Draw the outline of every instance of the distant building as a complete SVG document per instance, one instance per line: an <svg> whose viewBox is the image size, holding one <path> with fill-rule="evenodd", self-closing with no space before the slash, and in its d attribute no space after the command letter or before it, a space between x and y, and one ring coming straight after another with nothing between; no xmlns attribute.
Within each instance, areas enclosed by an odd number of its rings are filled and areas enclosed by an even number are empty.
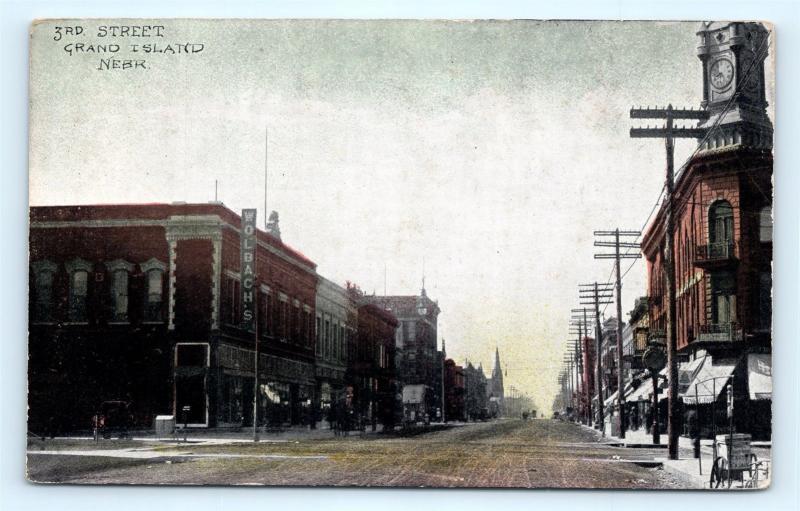
<svg viewBox="0 0 800 511"><path fill-rule="evenodd" d="M316 316L315 320L316 344L315 356L316 364L317 394L318 398L315 404L316 413L315 420L329 422L332 404L343 399L345 391L345 375L348 363L348 346L355 336L357 325L357 307L344 288L322 277L319 277L316 298Z"/></svg>
<svg viewBox="0 0 800 511"><path fill-rule="evenodd" d="M376 305L395 316L399 323L395 338L396 356L396 372L398 384L402 388L408 385L416 386L423 385L424 396L420 413L434 420L437 409L442 409L441 382L442 359L437 350L437 325L440 309L437 302L429 299L423 286L420 295L390 296L369 295L364 297L365 300Z"/></svg>
<svg viewBox="0 0 800 511"><path fill-rule="evenodd" d="M465 403L466 413L468 420L480 420L489 418L489 405L487 387L487 380L481 364L477 369L468 361L464 370L465 386Z"/></svg>
<svg viewBox="0 0 800 511"><path fill-rule="evenodd" d="M461 421L466 420L467 416L466 403L466 391L465 372L463 367L458 365L451 359L446 359L444 363L445 371L444 376L445 398L445 419L448 421Z"/></svg>
<svg viewBox="0 0 800 511"><path fill-rule="evenodd" d="M617 352L617 334L618 320L614 316L605 320L602 325L601 365L603 373L603 397L606 399L617 391L618 383L617 377L619 362Z"/></svg>
<svg viewBox="0 0 800 511"><path fill-rule="evenodd" d="M596 351L596 340L585 335L581 341L581 354L582 358L581 365L583 372L580 379L580 385L579 412L581 416L587 418L589 423L594 423L596 419L597 408L596 405Z"/></svg>
<svg viewBox="0 0 800 511"><path fill-rule="evenodd" d="M365 426L370 425L374 431L378 422L390 430L394 427L397 415L396 411L397 403L396 396L398 391L395 362L395 333L399 323L393 314L372 303L355 287L351 287L347 290L358 307L358 325L354 349L349 358L346 380L353 390L353 405L357 416Z"/></svg>
<svg viewBox="0 0 800 511"><path fill-rule="evenodd" d="M504 404L505 392L503 378L503 373L500 361L499 351L496 347L495 362L491 377L487 383L488 398L493 408L493 414L500 415L504 415Z"/></svg>

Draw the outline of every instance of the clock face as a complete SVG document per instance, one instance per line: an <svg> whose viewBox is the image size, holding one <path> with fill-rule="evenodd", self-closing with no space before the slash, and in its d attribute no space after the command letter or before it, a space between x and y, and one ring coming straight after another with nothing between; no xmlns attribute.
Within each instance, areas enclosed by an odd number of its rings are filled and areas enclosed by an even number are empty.
<svg viewBox="0 0 800 511"><path fill-rule="evenodd" d="M729 85L733 78L733 66L730 60L726 59L719 59L713 63L710 69L710 77L711 83L716 89L721 89Z"/></svg>

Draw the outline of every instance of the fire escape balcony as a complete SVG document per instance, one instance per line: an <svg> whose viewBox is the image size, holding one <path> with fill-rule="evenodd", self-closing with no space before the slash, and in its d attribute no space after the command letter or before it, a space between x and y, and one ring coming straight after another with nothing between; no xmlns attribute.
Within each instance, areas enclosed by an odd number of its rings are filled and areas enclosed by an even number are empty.
<svg viewBox="0 0 800 511"><path fill-rule="evenodd" d="M657 345L658 346L666 346L666 332L663 330L651 329L648 333L647 342L649 346Z"/></svg>
<svg viewBox="0 0 800 511"><path fill-rule="evenodd" d="M715 323L699 325L698 334L696 338L696 342L727 343L740 342L744 339L742 326L735 322L727 322L725 323Z"/></svg>
<svg viewBox="0 0 800 511"><path fill-rule="evenodd" d="M738 243L731 241L724 241L695 246L695 252L694 265L704 269L711 269L728 267L738 263Z"/></svg>

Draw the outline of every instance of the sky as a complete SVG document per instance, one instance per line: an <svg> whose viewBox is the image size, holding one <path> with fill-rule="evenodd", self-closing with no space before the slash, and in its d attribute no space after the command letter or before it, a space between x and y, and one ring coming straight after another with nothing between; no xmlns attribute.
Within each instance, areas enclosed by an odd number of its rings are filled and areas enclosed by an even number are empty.
<svg viewBox="0 0 800 511"><path fill-rule="evenodd" d="M268 210L278 210L283 240L315 261L320 274L339 283L354 281L369 293L419 294L424 271L426 292L440 304L439 334L451 359L481 363L489 373L498 347L509 385L532 396L540 408L548 409L557 390L557 375L567 342L570 309L578 306L577 284L610 280L612 261L594 259L592 230L642 230L664 183L664 144L655 139L629 139L629 107L665 104L698 108L702 97L702 71L696 54L698 22L378 21L153 20L135 25L162 25L161 37L98 37L102 26L121 25L120 21L63 21L35 24L31 39L30 205L173 202L208 202L217 197L234 211L255 206L263 216L266 156ZM623 315L647 289L643 262L637 262L623 280ZM145 60L142 67L100 70L102 59ZM695 141L678 141L675 162L682 163L694 148ZM182 53L143 53L147 44L154 48ZM76 36L65 29L78 25L84 30ZM120 44L103 53L97 45Z"/></svg>

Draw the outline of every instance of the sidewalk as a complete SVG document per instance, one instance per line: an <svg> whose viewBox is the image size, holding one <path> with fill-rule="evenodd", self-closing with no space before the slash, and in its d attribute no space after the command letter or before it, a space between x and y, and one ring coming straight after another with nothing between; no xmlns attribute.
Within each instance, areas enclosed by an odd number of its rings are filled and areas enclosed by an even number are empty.
<svg viewBox="0 0 800 511"><path fill-rule="evenodd" d="M134 441L151 442L183 443L186 437L186 443L197 444L224 444L254 441L252 428L230 429L222 429L190 428L185 431L179 426L172 435L157 437L152 430L131 431L125 439ZM335 435L335 431L327 427L318 427L312 430L307 426L295 426L276 431L265 428L259 428L259 441L265 443L282 443L315 440L334 440L361 439L375 436L383 433L383 426L378 424L374 432L369 425L364 431L358 430L351 430L344 434ZM464 424L452 422L445 425L438 423L432 423L428 426L420 425L415 428L415 432L419 433L427 430L463 426ZM56 436L54 440L93 440L91 434L79 434L74 435ZM121 440L114 434L111 439L103 439L104 442ZM402 436L404 431L397 429L394 434ZM43 443L44 446L51 439L47 438Z"/></svg>
<svg viewBox="0 0 800 511"><path fill-rule="evenodd" d="M652 435L644 430L627 431L624 439L608 434L610 427L606 423L606 435L598 440L611 445L615 445L630 448L661 448L665 449L664 455L654 457L654 461L661 463L664 470L680 475L687 476L700 488L709 489L710 474L713 463L713 439L701 439L700 459L695 458L693 440L687 437L679 436L679 460L669 460L666 451L668 439L666 434L660 434L661 444L654 444ZM769 463L771 459L771 442L752 442L751 449L759 461L765 461ZM769 484L769 480L759 483L759 488L766 488ZM735 482L731 488L735 488L742 483ZM593 428L580 424L584 428L597 431Z"/></svg>

